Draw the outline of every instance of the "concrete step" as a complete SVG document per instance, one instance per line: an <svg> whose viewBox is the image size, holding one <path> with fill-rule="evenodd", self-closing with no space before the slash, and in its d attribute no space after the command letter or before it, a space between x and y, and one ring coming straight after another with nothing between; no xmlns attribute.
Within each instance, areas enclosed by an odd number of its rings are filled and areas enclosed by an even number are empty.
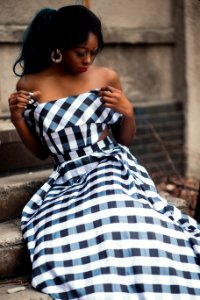
<svg viewBox="0 0 200 300"><path fill-rule="evenodd" d="M1 281L0 284L0 299L3 300L50 300L53 299L49 296L45 294L39 292L32 288L29 282L18 280L13 279L11 280Z"/></svg>
<svg viewBox="0 0 200 300"><path fill-rule="evenodd" d="M31 267L28 252L23 240L20 227L20 222L19 218L14 220L8 221L0 223L0 279L5 278L17 276L30 274Z"/></svg>
<svg viewBox="0 0 200 300"><path fill-rule="evenodd" d="M10 176L0 177L0 222L2 221L21 217L21 212L23 208L28 201L31 197L42 185L45 182L52 171L52 169L49 169L41 171L17 174ZM187 202L183 199L171 196L171 195L165 192L160 190L159 193L166 199L171 202L185 213L189 214L189 206Z"/></svg>
<svg viewBox="0 0 200 300"><path fill-rule="evenodd" d="M0 174L7 175L12 174L12 172L20 172L24 170L30 171L35 170L39 170L47 168L51 168L53 165L53 160L50 156L47 160L41 160L35 157L23 144L16 130L10 120L9 117L5 118L0 118L0 155L1 159L0 170Z"/></svg>
<svg viewBox="0 0 200 300"><path fill-rule="evenodd" d="M52 171L52 169L48 169L46 170L26 173L9 176L0 177L0 221L6 220L14 218L17 218L21 216L21 212L23 208L27 202L36 191L43 183L48 177Z"/></svg>
<svg viewBox="0 0 200 300"><path fill-rule="evenodd" d="M1 232L0 239L0 278L4 278L22 275L26 274L30 274L31 270L30 262L29 257L28 251L24 243L22 236L20 224L20 219L12 219L14 220L5 221L0 223L0 234ZM182 205L183 212L185 209L184 204L186 203L183 201L178 205Z"/></svg>
<svg viewBox="0 0 200 300"><path fill-rule="evenodd" d="M30 264L28 252L22 238L20 223L21 210L33 194L42 184L47 178L52 171L51 169L43 171L5 177L0 177L0 278L7 278L26 274L30 274ZM173 203L184 212L188 213L188 206L186 201L182 199L178 199L165 194L163 196Z"/></svg>
<svg viewBox="0 0 200 300"><path fill-rule="evenodd" d="M161 196L167 200L168 202L172 204L179 209L184 213L193 217L190 212L189 202L188 202L184 199L173 196L167 192L165 191L160 191L162 190L158 191L160 196Z"/></svg>

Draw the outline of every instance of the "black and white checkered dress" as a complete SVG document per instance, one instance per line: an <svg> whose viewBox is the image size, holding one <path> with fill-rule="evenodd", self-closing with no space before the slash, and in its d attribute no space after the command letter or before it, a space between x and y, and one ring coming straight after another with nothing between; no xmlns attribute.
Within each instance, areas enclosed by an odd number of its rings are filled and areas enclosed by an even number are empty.
<svg viewBox="0 0 200 300"><path fill-rule="evenodd" d="M97 142L104 129L119 121L121 116L110 109L104 107L98 95L98 91L94 90L76 96L72 96L44 103L34 103L27 107L24 116L29 125L39 134L45 147L47 147L55 159L56 164L55 169L47 181L30 200L24 208L22 218L22 231L29 248L32 265L32 283L34 287L48 294L54 299L109 300L172 300L185 300L200 299L200 229L195 221L185 215L158 195L154 185L147 172L130 153L127 148L111 141L110 138Z"/></svg>

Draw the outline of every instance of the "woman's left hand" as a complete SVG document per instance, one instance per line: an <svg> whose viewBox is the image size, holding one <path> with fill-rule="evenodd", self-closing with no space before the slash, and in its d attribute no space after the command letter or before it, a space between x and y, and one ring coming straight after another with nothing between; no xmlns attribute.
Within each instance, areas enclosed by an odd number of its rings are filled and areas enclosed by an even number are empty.
<svg viewBox="0 0 200 300"><path fill-rule="evenodd" d="M126 117L132 117L133 115L133 107L124 94L121 90L115 88L110 86L106 86L106 87L101 88L99 92L99 95L102 99L103 104L104 102L105 107L110 108Z"/></svg>

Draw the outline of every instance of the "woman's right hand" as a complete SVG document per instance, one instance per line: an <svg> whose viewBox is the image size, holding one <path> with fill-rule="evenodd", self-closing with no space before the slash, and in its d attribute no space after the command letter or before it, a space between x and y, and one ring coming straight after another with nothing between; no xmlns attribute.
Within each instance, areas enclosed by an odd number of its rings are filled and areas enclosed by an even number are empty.
<svg viewBox="0 0 200 300"><path fill-rule="evenodd" d="M32 103L32 98L37 98L39 92L38 91L33 93L27 91L21 90L19 91L17 91L11 94L8 100L9 104L9 107L11 115L11 121L14 123L19 122L17 121L23 120L23 113L26 108L28 104Z"/></svg>
<svg viewBox="0 0 200 300"><path fill-rule="evenodd" d="M48 157L49 153L44 147L40 139L27 125L23 117L23 113L25 110L28 104L31 104L33 100L38 100L41 94L40 91L36 91L32 93L23 90L19 90L19 91L12 93L8 99L10 112L11 114L11 120L15 127L22 141L27 148L35 155L39 158L41 159L45 159Z"/></svg>

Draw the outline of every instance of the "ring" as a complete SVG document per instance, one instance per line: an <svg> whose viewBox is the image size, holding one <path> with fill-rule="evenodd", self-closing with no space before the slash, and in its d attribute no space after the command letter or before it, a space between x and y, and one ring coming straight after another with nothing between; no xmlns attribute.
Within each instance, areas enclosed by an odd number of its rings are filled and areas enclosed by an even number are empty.
<svg viewBox="0 0 200 300"><path fill-rule="evenodd" d="M29 92L29 96L32 97L33 95L33 93L31 92Z"/></svg>

